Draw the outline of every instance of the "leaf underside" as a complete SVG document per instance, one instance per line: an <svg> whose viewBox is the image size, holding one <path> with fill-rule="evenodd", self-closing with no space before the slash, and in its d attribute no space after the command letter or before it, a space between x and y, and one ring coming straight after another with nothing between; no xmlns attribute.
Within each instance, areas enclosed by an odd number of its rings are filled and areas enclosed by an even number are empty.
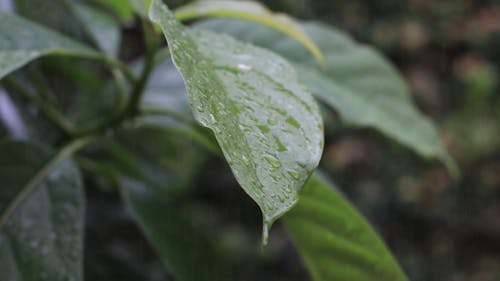
<svg viewBox="0 0 500 281"><path fill-rule="evenodd" d="M0 280L48 281L59 280L83 280L82 268L83 252L84 206L83 188L79 172L73 163L67 159L51 169L44 171L46 163L55 155L51 150L44 146L31 143L0 142L0 176L2 183L0 194ZM34 181L37 176L40 180L37 185ZM36 184L32 189L30 184Z"/></svg>
<svg viewBox="0 0 500 281"><path fill-rule="evenodd" d="M97 52L86 46L44 27L29 21L21 17L8 13L0 12L0 79L31 61L45 55L67 55L94 58L100 56Z"/></svg>

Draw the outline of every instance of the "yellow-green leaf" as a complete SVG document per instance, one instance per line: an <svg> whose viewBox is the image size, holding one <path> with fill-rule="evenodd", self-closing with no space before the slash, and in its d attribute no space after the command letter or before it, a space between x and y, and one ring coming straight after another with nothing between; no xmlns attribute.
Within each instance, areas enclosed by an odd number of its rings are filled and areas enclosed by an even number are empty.
<svg viewBox="0 0 500 281"><path fill-rule="evenodd" d="M324 65L324 59L321 51L318 47L292 18L282 13L273 13L265 7L256 2L248 1L237 1L220 0L216 1L197 1L177 9L175 12L176 18L182 21L202 17L225 17L243 19L260 23L271 27L293 38L309 50L320 64Z"/></svg>

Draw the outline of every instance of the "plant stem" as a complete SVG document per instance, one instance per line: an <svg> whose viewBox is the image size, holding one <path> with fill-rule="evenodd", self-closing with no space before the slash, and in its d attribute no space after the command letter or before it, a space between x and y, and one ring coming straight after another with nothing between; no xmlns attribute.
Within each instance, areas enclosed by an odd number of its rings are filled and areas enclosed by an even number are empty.
<svg viewBox="0 0 500 281"><path fill-rule="evenodd" d="M160 45L160 42L150 23L145 21L142 21L143 30L145 39L146 47L147 48L146 53L145 62L140 77L135 86L131 94L131 97L128 105L127 112L128 116L136 116L139 112L139 104L150 75L154 68L155 64L155 59L157 51Z"/></svg>
<svg viewBox="0 0 500 281"><path fill-rule="evenodd" d="M132 77L133 80L133 87L128 102L123 109L118 111L114 116L98 125L93 127L84 129L77 132L73 136L75 137L102 132L110 128L114 128L122 123L126 120L134 118L140 113L139 106L141 99L150 76L154 68L156 60L156 54L160 46L160 42L150 23L143 21L143 25L147 49L146 53L145 62L141 73L139 79ZM133 77L132 72L120 62L116 61L114 62L119 63L120 66L128 70L123 72L126 77L128 72ZM109 59L109 57L103 57Z"/></svg>
<svg viewBox="0 0 500 281"><path fill-rule="evenodd" d="M12 77L7 77L2 81L4 86L12 92L19 94L37 106L44 115L52 122L56 124L63 133L67 135L71 135L73 131L73 126L65 119L64 115L60 112L51 104L36 94L32 93L27 89L20 83Z"/></svg>
<svg viewBox="0 0 500 281"><path fill-rule="evenodd" d="M52 170L56 168L60 163L86 145L91 142L94 138L93 136L90 136L78 139L77 139L72 142L66 146L61 150L45 164L23 188L16 196L12 202L7 207L0 217L0 226L3 226L8 220L13 213L17 208L28 196L31 193L39 186Z"/></svg>
<svg viewBox="0 0 500 281"><path fill-rule="evenodd" d="M53 103L56 101L56 97L52 91L50 89L45 78L40 70L40 66L39 63L36 64L27 68L27 72L30 79L34 84L37 91L42 97L44 99L48 101L49 102Z"/></svg>
<svg viewBox="0 0 500 281"><path fill-rule="evenodd" d="M137 84L138 80L128 66L126 65L122 62L118 60L112 58L103 54L100 58L101 59L106 63L115 68L120 70L124 75L128 82L132 85Z"/></svg>

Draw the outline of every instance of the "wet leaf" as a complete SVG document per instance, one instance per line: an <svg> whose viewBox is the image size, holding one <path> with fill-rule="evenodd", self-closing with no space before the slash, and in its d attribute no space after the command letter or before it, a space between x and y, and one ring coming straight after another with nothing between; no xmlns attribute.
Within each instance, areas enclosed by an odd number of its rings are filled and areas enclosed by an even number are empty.
<svg viewBox="0 0 500 281"><path fill-rule="evenodd" d="M66 55L95 58L100 56L100 54L86 46L46 28L15 15L7 13L0 12L0 79L11 72L21 67L27 63L42 56L49 55Z"/></svg>
<svg viewBox="0 0 500 281"><path fill-rule="evenodd" d="M169 44L173 59L185 81L192 110L197 121L212 130L236 178L245 191L261 208L264 221L264 242L267 236L267 229L275 219L287 212L297 201L297 193L319 162L323 144L322 123L318 108L308 91L299 83L292 67L284 60L278 56L265 50L241 43L227 36L185 29L161 1L153 1L149 17L161 26Z"/></svg>
<svg viewBox="0 0 500 281"><path fill-rule="evenodd" d="M285 14L277 13L273 13L265 7L257 2L247 1L232 1L225 0L221 1L197 1L184 6L174 11L178 20L188 20L203 17L224 17L244 19L257 22L273 28L291 37L301 44L311 52L320 64L324 63L323 55L318 47L308 36L303 30L292 18Z"/></svg>
<svg viewBox="0 0 500 281"><path fill-rule="evenodd" d="M315 61L294 41L271 29L244 21L226 20L213 20L202 23L200 27L227 33L241 40L268 48L282 55L293 62L299 74L300 79L307 84L317 98L337 110L343 120L350 125L372 127L413 150L424 157L438 159L445 163L451 172L456 173L456 166L442 146L435 127L429 119L418 111L413 103L408 89L404 81L394 68L378 52L371 48L357 43L341 32L332 27L313 23L303 23L303 28L312 39L321 49L325 55L326 67L322 68L316 66Z"/></svg>
<svg viewBox="0 0 500 281"><path fill-rule="evenodd" d="M0 142L0 176L2 183L0 194L0 280L50 281L55 280L83 280L82 271L84 215L84 198L81 178L79 172L73 163L60 154L56 156L52 150L44 146L31 143L9 142Z"/></svg>
<svg viewBox="0 0 500 281"><path fill-rule="evenodd" d="M403 281L407 279L385 244L357 210L336 190L314 175L304 187L300 195L300 201L291 211L284 216L284 224L300 254L314 281L349 281L353 280L362 281L378 280L383 281Z"/></svg>

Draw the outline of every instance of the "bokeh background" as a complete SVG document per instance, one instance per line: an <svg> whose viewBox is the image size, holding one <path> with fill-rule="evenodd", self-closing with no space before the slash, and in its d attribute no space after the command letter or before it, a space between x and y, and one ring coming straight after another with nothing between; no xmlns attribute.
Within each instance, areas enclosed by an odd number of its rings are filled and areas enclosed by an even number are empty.
<svg viewBox="0 0 500 281"><path fill-rule="evenodd" d="M346 194L382 235L411 279L415 281L500 281L500 1L462 0L323 0L272 0L262 2L275 11L282 11L301 19L325 22L340 27L361 42L375 46L399 69L411 87L414 101L422 111L436 122L443 142L461 168L461 179L453 180L441 164L424 160L410 151L372 130L345 128L341 123L333 124L335 130L328 132L322 166L329 176ZM260 212L238 186L225 163L214 157L193 189L192 200L201 202L200 213L223 239L234 280L308 280L307 274L281 226L277 223L271 234L269 247L260 249ZM88 280L171 280L115 194L90 188L88 193L89 201L86 271ZM168 1L173 8L188 1Z"/></svg>
<svg viewBox="0 0 500 281"><path fill-rule="evenodd" d="M373 130L345 128L333 112L328 112L335 121L326 135L325 151L321 166L326 175L344 192L380 233L413 281L500 281L500 0L270 0L261 2L273 10L288 13L300 19L325 22L343 29L359 41L376 47L400 70L410 86L414 100L420 110L435 121L445 146L460 167L462 177L453 180L439 163L425 160ZM238 186L225 163L218 158L209 156L205 161L204 170L179 206L198 216L207 233L216 237L234 280L304 281L309 280L297 254L279 223L272 230L269 245L264 249L260 248L261 216L257 207ZM121 202L118 192L86 173L87 223L85 246L85 278L89 281L112 280L149 280L153 281L172 280ZM139 24L133 22L124 28L124 47L122 59L130 61L143 51ZM39 8L49 14L35 15L56 22L64 18L50 16L50 0L36 1L46 3ZM173 8L189 1L165 1ZM71 25L64 26L66 33L75 33Z"/></svg>

